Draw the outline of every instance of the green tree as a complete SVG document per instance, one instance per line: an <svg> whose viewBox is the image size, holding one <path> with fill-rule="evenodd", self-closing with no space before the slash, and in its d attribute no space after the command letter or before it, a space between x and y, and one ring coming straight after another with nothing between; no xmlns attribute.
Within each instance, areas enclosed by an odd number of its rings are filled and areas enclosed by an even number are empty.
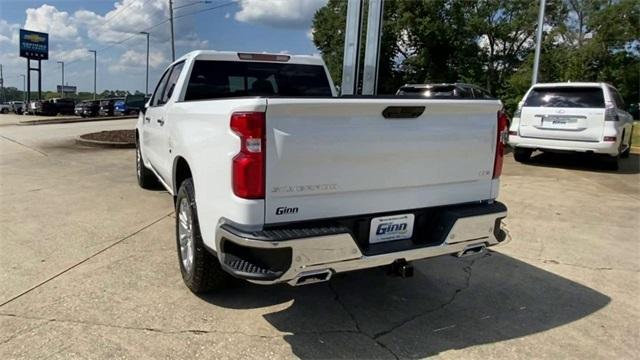
<svg viewBox="0 0 640 360"><path fill-rule="evenodd" d="M313 40L315 45L319 49L335 83L339 85L342 79L342 72L346 18L347 2L342 0L329 0L328 4L317 11L314 17L312 25L313 29ZM378 91L382 94L394 93L402 81L397 75L395 58L398 52L397 37L394 26L396 14L396 3L392 1L386 1L380 50L379 79ZM364 46L366 22L365 20L360 40L361 54L359 68L363 68ZM366 14L367 8L366 3L362 14Z"/></svg>
<svg viewBox="0 0 640 360"><path fill-rule="evenodd" d="M532 76L533 50L537 25L538 1L522 0L386 0L380 60L379 93L393 93L401 83L447 82L462 81L484 86L503 100L512 111L530 86ZM544 82L567 81L606 81L617 87L627 102L638 102L640 59L640 3L636 0L547 0L545 24L538 80ZM326 6L318 10L314 18L314 42L322 54L335 82L340 83L341 76L345 21L347 2L342 0L330 0Z"/></svg>

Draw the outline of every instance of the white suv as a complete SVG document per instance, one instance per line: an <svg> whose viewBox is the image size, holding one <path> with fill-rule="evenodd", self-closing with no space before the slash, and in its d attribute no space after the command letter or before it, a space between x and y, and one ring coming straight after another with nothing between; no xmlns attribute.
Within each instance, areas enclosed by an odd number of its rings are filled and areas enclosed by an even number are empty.
<svg viewBox="0 0 640 360"><path fill-rule="evenodd" d="M603 154L609 155L616 166L618 157L628 157L630 152L633 118L625 109L624 102L616 89L605 83L595 83L582 82L578 83L550 83L533 85L525 95L519 104L509 130L509 143L514 149L514 157L518 162L527 162L534 150L551 151L568 151Z"/></svg>

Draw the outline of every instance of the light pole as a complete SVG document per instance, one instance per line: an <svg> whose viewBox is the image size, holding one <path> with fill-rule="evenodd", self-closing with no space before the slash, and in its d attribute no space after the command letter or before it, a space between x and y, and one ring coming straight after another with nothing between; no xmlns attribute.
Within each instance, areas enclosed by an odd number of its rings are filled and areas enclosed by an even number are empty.
<svg viewBox="0 0 640 360"><path fill-rule="evenodd" d="M208 0L195 1L191 3L185 4L175 8L173 6L173 0L168 0L169 2L170 21L171 35L172 62L175 61L175 44L174 21L174 10L198 4L209 4L212 2Z"/></svg>
<svg viewBox="0 0 640 360"><path fill-rule="evenodd" d="M64 62L62 61L57 61L57 63L61 64L62 81L61 84L61 97L64 98Z"/></svg>
<svg viewBox="0 0 640 360"><path fill-rule="evenodd" d="M539 59L540 59L541 45L542 37L543 33L544 17L546 0L540 0L539 10L538 23L536 42L536 46L535 50L534 59L532 79L532 85L536 84L538 79Z"/></svg>
<svg viewBox="0 0 640 360"><path fill-rule="evenodd" d="M148 90L149 72L149 40L150 36L149 32L141 31L140 34L142 34L146 35L146 42L147 40L146 49L146 72L145 91L145 96L149 95L148 94Z"/></svg>
<svg viewBox="0 0 640 360"><path fill-rule="evenodd" d="M171 44L172 58L172 62L175 61L175 44L174 23L173 4L172 0L169 0L170 21L171 37Z"/></svg>
<svg viewBox="0 0 640 360"><path fill-rule="evenodd" d="M88 50L88 52L90 52L94 54L94 89L93 100L96 100L96 83L97 75L96 77L97 69L97 51L95 50Z"/></svg>
<svg viewBox="0 0 640 360"><path fill-rule="evenodd" d="M18 75L23 78L23 102L24 110L26 107L26 76L27 75L23 74Z"/></svg>

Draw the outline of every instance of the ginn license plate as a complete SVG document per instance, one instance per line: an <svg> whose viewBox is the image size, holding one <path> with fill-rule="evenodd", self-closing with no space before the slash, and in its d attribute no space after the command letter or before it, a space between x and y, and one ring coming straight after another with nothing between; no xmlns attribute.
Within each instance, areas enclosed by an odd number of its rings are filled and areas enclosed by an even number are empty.
<svg viewBox="0 0 640 360"><path fill-rule="evenodd" d="M373 218L370 225L369 242L372 244L389 241L407 239L412 237L414 224L414 214L400 214L402 215L397 215Z"/></svg>

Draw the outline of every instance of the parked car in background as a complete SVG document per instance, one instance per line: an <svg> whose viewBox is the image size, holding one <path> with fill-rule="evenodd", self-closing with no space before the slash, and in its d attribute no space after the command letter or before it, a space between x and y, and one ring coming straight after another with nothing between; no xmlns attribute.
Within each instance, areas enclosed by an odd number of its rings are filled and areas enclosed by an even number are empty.
<svg viewBox="0 0 640 360"><path fill-rule="evenodd" d="M0 103L0 113L5 114L9 113L12 109L12 106L10 104L6 104L2 103L1 105Z"/></svg>
<svg viewBox="0 0 640 360"><path fill-rule="evenodd" d="M55 115L56 113L53 105L50 101L46 100L38 100L33 102L33 114L42 116Z"/></svg>
<svg viewBox="0 0 640 360"><path fill-rule="evenodd" d="M22 114L25 110L25 103L22 101L12 101L10 103L12 107L12 111L17 114Z"/></svg>
<svg viewBox="0 0 640 360"><path fill-rule="evenodd" d="M75 102L73 99L63 98L56 98L48 100L40 100L33 102L30 110L33 114L47 116L54 116L60 114L66 115L70 115L74 114Z"/></svg>
<svg viewBox="0 0 640 360"><path fill-rule="evenodd" d="M113 116L115 110L114 106L116 101L121 100L125 100L122 98L112 98L110 99L104 99L100 101L99 106L99 115L102 116Z"/></svg>
<svg viewBox="0 0 640 360"><path fill-rule="evenodd" d="M74 109L74 113L76 116L80 116L84 117L83 112L83 107L85 103L85 101L82 101L76 104Z"/></svg>
<svg viewBox="0 0 640 360"><path fill-rule="evenodd" d="M405 96L418 96L428 98L441 98L484 99L494 99L494 97L486 90L476 85L463 83L443 83L441 84L407 84L401 87L396 93L396 95Z"/></svg>
<svg viewBox="0 0 640 360"><path fill-rule="evenodd" d="M38 105L38 101L36 100L32 101L29 102L29 103L25 105L25 114L35 115Z"/></svg>
<svg viewBox="0 0 640 360"><path fill-rule="evenodd" d="M61 114L64 115L74 115L75 101L76 100L68 98L55 98L48 101L53 105L52 110L54 113L53 115Z"/></svg>
<svg viewBox="0 0 640 360"><path fill-rule="evenodd" d="M534 150L565 152L566 151L601 154L607 155L617 169L618 157L628 157L630 152L633 120L631 115L626 111L623 99L614 87L606 83L587 82L559 83L536 84L529 89L517 107L509 132L509 144L514 147L514 158L520 162L528 161Z"/></svg>
<svg viewBox="0 0 640 360"><path fill-rule="evenodd" d="M99 106L100 100L87 100L81 102L76 105L75 110L75 114L79 116L86 117L93 117L98 116L99 110Z"/></svg>
<svg viewBox="0 0 640 360"><path fill-rule="evenodd" d="M114 107L114 115L132 115L139 114L140 110L144 108L146 102L149 98L144 95L140 94L141 95L127 95L123 100L119 100L115 102Z"/></svg>

